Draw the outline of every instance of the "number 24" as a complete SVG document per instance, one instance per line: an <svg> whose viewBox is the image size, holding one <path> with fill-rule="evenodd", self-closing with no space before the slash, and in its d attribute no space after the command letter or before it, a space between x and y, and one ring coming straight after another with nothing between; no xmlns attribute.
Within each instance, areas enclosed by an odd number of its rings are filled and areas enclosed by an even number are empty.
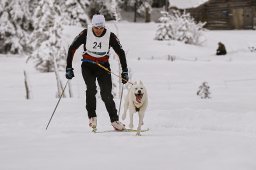
<svg viewBox="0 0 256 170"><path fill-rule="evenodd" d="M94 44L93 48L96 49L96 48L100 48L101 50L101 41L99 44L96 42L92 43Z"/></svg>

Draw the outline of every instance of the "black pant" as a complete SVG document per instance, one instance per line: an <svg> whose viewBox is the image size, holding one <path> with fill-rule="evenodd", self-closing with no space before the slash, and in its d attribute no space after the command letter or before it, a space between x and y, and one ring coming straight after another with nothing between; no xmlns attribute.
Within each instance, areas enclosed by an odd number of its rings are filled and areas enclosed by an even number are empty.
<svg viewBox="0 0 256 170"><path fill-rule="evenodd" d="M112 83L111 74L97 65L92 63L84 62L83 62L81 66L82 68L82 73L85 83L87 87L86 94L86 108L88 113L88 117L90 118L92 117L96 117L96 92L97 94L96 85L96 79L97 79L100 89L101 98L105 104L107 110L109 114L110 120L112 122L117 121L118 117L116 108L112 93ZM110 70L110 66L108 62L103 64L101 62L102 65Z"/></svg>

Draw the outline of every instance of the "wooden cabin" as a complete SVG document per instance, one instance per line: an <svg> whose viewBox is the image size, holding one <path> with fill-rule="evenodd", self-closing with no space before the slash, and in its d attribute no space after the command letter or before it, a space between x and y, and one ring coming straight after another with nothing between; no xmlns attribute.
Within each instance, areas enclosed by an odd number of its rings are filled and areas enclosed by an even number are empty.
<svg viewBox="0 0 256 170"><path fill-rule="evenodd" d="M193 17L198 21L207 21L206 28L215 30L218 29L224 29L228 30L233 29L256 29L256 0L209 0L209 1L195 8L190 8L185 11L190 12Z"/></svg>

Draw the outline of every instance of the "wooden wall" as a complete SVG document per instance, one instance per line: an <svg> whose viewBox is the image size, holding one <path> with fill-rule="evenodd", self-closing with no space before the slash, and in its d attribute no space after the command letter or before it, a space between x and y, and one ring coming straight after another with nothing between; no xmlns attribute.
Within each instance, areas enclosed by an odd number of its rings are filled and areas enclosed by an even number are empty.
<svg viewBox="0 0 256 170"><path fill-rule="evenodd" d="M255 27L256 17L256 0L209 0L208 2L196 8L192 9L188 9L188 13L189 11L193 17L198 21L207 21L206 28L211 29L252 29L254 25Z"/></svg>

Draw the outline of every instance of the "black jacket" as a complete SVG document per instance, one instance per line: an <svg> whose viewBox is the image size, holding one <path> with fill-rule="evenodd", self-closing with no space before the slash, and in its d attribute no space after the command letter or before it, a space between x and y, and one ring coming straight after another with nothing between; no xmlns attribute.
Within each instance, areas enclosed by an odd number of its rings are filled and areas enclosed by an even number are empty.
<svg viewBox="0 0 256 170"><path fill-rule="evenodd" d="M87 33L87 29L84 29L74 40L69 48L68 52L67 61L67 68L72 68L72 62L74 54L76 51L80 46L80 45L84 44L84 51L86 51L86 45ZM127 65L126 58L124 50L123 50L119 40L115 34L111 32L110 37L109 46L112 47L119 57L122 69L122 70L126 70L127 69ZM106 32L106 28L101 35L102 37Z"/></svg>

